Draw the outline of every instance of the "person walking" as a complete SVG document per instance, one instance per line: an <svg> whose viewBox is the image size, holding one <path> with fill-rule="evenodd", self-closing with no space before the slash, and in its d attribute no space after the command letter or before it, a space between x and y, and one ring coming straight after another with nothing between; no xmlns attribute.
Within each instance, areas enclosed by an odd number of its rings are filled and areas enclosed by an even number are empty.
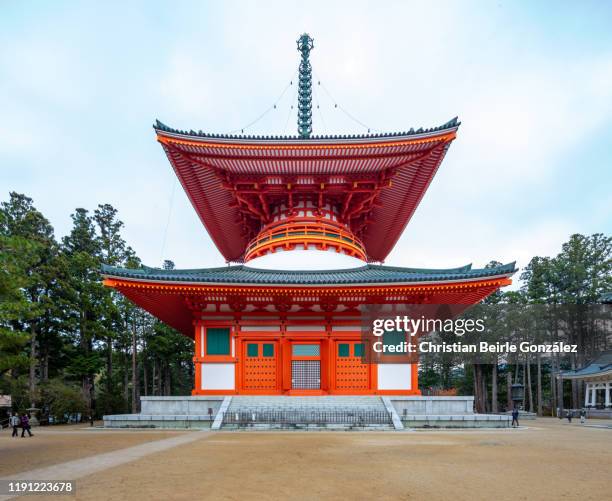
<svg viewBox="0 0 612 501"><path fill-rule="evenodd" d="M20 425L20 419L17 413L15 411L11 416L9 421L11 426L12 426L13 431L12 432L12 437L17 437L18 435L18 428Z"/></svg>
<svg viewBox="0 0 612 501"><path fill-rule="evenodd" d="M28 434L31 438L33 435L30 429L31 428L28 415L24 413L21 417L21 421L22 431L21 435L22 439L25 435L26 430Z"/></svg>
<svg viewBox="0 0 612 501"><path fill-rule="evenodd" d="M515 407L512 411L512 427L514 428L516 422L516 427L519 427L519 421L518 419L519 415L519 411L517 407Z"/></svg>
<svg viewBox="0 0 612 501"><path fill-rule="evenodd" d="M572 419L572 411L568 409L567 412L566 416L568 421L568 423L572 424L571 423Z"/></svg>
<svg viewBox="0 0 612 501"><path fill-rule="evenodd" d="M584 408L583 407L580 411L580 420L581 424L585 424L586 418L586 409Z"/></svg>

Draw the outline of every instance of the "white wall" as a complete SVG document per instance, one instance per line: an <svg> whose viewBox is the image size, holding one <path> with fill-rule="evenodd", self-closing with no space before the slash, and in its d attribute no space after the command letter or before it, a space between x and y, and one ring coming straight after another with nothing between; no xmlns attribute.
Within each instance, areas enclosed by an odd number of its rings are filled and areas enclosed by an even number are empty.
<svg viewBox="0 0 612 501"><path fill-rule="evenodd" d="M411 364L378 364L378 390L410 390L412 378L411 369Z"/></svg>
<svg viewBox="0 0 612 501"><path fill-rule="evenodd" d="M202 389L207 390L235 390L235 364L231 363L202 363L201 366Z"/></svg>

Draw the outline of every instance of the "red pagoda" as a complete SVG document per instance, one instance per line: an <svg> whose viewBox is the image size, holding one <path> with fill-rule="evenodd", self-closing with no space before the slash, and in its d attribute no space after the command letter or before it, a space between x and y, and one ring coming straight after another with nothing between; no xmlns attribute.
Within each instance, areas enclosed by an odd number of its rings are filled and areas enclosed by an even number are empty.
<svg viewBox="0 0 612 501"><path fill-rule="evenodd" d="M154 127L158 139L199 217L226 261L239 264L220 268L173 270L153 268L128 269L103 266L104 284L114 288L153 315L194 340L195 381L192 395L223 395L258 394L281 395L367 394L418 395L417 364L380 364L364 362L361 332L361 308L368 304L444 304L473 305L511 281L515 263L487 269L472 269L470 265L451 269L421 269L384 266L383 262L394 246L420 202L457 133L459 123L456 118L438 127L398 133L351 136L312 136L310 51L314 43L306 33L297 40L301 56L298 98L298 135L290 137L230 136L172 129L158 121ZM316 255L323 264L340 255L363 264L350 268L301 271L257 267L257 262L289 252L291 256Z"/></svg>

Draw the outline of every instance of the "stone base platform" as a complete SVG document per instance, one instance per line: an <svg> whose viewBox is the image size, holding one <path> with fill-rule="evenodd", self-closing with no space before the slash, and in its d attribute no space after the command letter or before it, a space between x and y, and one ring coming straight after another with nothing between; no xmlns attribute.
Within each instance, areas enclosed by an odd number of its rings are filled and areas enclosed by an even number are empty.
<svg viewBox="0 0 612 501"><path fill-rule="evenodd" d="M511 421L506 415L480 414L471 414L469 415L407 415L402 417L402 421L406 427L411 428L508 428Z"/></svg>
<svg viewBox="0 0 612 501"><path fill-rule="evenodd" d="M473 414L474 397L374 396L324 396L308 397L286 396L187 396L183 397L141 397L141 414L108 415L103 418L105 428L130 428L217 429L264 430L268 429L327 430L401 430L407 428L509 428L512 416L504 415Z"/></svg>

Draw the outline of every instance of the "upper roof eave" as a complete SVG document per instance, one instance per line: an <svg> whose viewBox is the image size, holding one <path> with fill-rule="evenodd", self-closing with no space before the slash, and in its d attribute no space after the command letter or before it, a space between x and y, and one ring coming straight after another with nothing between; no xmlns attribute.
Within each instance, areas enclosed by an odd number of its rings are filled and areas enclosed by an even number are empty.
<svg viewBox="0 0 612 501"><path fill-rule="evenodd" d="M192 140L208 141L212 140L219 143L266 144L272 145L276 143L300 145L324 143L350 143L377 142L391 140L395 141L405 139L420 139L440 135L440 133L456 131L461 124L457 116L443 124L437 127L426 129L420 128L416 130L412 128L407 131L375 134L335 135L316 135L306 138L295 136L241 135L208 133L201 131L173 129L157 119L153 126L154 130L161 135Z"/></svg>

